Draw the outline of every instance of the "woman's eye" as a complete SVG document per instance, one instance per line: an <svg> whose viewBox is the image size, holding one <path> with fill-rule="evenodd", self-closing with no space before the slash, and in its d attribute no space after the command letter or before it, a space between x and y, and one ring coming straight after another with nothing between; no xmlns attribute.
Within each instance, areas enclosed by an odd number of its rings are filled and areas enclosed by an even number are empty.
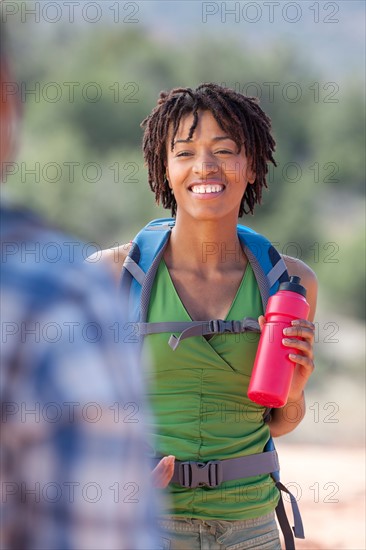
<svg viewBox="0 0 366 550"><path fill-rule="evenodd" d="M181 151L176 153L176 157L185 157L192 156L194 153L190 151ZM231 155L235 153L231 150L222 149L222 150L215 151L214 154L226 154Z"/></svg>

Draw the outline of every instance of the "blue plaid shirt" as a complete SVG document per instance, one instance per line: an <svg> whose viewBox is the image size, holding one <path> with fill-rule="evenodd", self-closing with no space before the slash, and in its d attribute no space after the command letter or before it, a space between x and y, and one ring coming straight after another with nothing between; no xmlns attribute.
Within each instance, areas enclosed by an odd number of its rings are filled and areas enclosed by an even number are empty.
<svg viewBox="0 0 366 550"><path fill-rule="evenodd" d="M148 550L156 548L154 513L156 509L145 452L143 421L142 383L134 355L124 341L129 341L128 328L120 319L121 308L114 288L106 273L95 265L93 269L74 255L77 242L46 226L30 213L2 207L1 212L1 386L1 549L38 549L125 549Z"/></svg>

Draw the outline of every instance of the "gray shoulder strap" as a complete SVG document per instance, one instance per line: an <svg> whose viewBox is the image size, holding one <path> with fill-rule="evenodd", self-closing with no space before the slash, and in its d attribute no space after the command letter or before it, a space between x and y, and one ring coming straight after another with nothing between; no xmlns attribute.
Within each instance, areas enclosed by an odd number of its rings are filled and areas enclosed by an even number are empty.
<svg viewBox="0 0 366 550"><path fill-rule="evenodd" d="M131 257L127 256L123 264L123 268L124 266L138 282L141 286L144 284L145 279L146 275L145 273L141 268Z"/></svg>
<svg viewBox="0 0 366 550"><path fill-rule="evenodd" d="M267 278L270 289L273 285L281 276L287 269L286 265L283 259L282 258L278 260L278 261L270 271L267 275Z"/></svg>

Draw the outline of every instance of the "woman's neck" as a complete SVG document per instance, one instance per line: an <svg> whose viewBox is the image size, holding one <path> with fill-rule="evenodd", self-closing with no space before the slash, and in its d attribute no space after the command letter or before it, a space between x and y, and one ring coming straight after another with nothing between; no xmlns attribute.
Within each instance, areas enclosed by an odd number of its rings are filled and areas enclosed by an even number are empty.
<svg viewBox="0 0 366 550"><path fill-rule="evenodd" d="M247 260L240 244L237 234L237 220L206 221L194 220L185 221L177 215L176 221L165 256L169 268L184 268L198 272L227 271L232 268L237 269L246 265Z"/></svg>

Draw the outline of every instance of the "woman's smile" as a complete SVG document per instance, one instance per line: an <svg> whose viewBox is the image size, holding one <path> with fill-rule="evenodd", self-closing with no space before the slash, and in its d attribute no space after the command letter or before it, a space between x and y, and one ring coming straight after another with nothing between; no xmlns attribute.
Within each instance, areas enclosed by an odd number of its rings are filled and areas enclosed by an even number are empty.
<svg viewBox="0 0 366 550"><path fill-rule="evenodd" d="M220 182L211 181L207 181L201 182L195 182L188 187L188 189L196 198L203 199L213 199L219 196L223 193L225 189L225 185Z"/></svg>

